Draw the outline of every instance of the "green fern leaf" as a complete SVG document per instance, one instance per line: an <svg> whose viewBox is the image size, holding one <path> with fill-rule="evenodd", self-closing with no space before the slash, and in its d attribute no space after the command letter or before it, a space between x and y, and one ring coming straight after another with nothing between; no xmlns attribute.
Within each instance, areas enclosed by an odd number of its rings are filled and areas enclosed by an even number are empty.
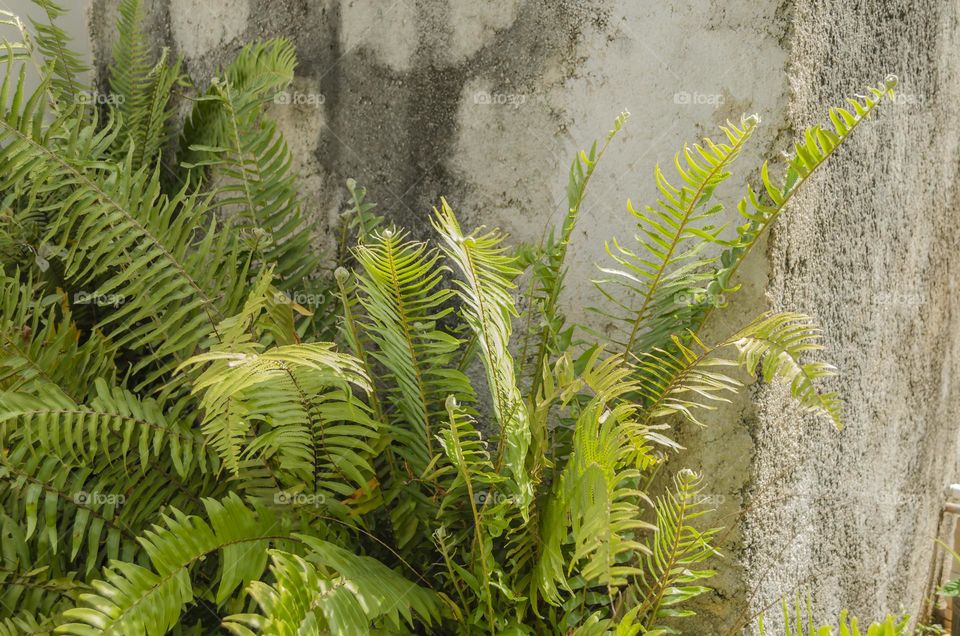
<svg viewBox="0 0 960 636"><path fill-rule="evenodd" d="M57 628L57 633L84 636L95 631L132 636L160 636L178 624L182 609L200 594L191 581L191 569L202 559L214 553L219 554L221 565L216 601L221 604L230 597L236 588L260 577L266 568L268 546L287 538L289 532L286 525L263 509L251 510L234 494L221 501L207 499L204 503L209 521L174 510L140 540L149 557L151 568L116 560L104 574L106 579L95 583L95 592L82 595L81 599L86 606L67 610L64 615L66 622Z"/></svg>
<svg viewBox="0 0 960 636"><path fill-rule="evenodd" d="M464 235L453 212L444 199L441 210L436 210L432 222L444 241L443 251L457 267L464 278L456 281L463 303L462 314L477 336L492 398L494 414L500 428L496 465L505 465L512 476L515 503L524 515L533 499L533 484L526 469L526 460L531 438L530 425L525 404L516 382L513 359L508 348L516 310L510 292L514 285L512 281L518 273L514 266L514 259L507 255L501 245L503 237L497 232Z"/></svg>
<svg viewBox="0 0 960 636"><path fill-rule="evenodd" d="M277 636L302 633L326 633L344 635L390 631L402 631L404 624L413 627L418 618L427 628L439 620L443 606L439 596L406 579L374 559L356 555L331 543L307 536L298 536L310 550L305 558L277 550L270 551L272 563L270 568L276 582L271 585L258 581L251 583L250 592L265 615L238 615L226 618L224 626L235 634L242 635L257 633Z"/></svg>
<svg viewBox="0 0 960 636"><path fill-rule="evenodd" d="M716 259L705 252L711 245L719 243L721 228L711 224L712 219L722 208L720 204L709 205L715 189L730 176L729 169L756 129L759 120L755 117L745 118L740 126L729 123L722 128L727 142L715 143L709 139L676 155L674 163L683 183L678 187L670 183L658 165L655 175L660 197L656 205L639 212L628 201L628 209L637 220L637 248L621 245L616 239L607 245L607 254L618 264L616 268L600 268L611 277L597 281L597 287L612 306L614 313L604 311L622 330L616 341L627 354L645 351L668 339L675 329L676 295L688 292L709 275L701 271Z"/></svg>
<svg viewBox="0 0 960 636"><path fill-rule="evenodd" d="M680 329L698 331L717 306L715 300L735 292L740 287L733 282L738 269L766 231L774 224L797 192L841 146L849 140L856 128L869 118L882 102L884 95L893 101L897 77L889 76L881 86L867 88L869 95L847 100L849 108L832 108L829 113L830 127L812 126L805 129L801 142L795 144L795 153L789 160L781 185L774 184L769 172L768 162L764 163L761 170L763 189L760 196L748 185L747 194L738 204L739 212L746 222L737 228L737 236L733 245L724 251L720 259L720 266L715 269L703 288L699 290L710 302L692 304L693 311L677 322Z"/></svg>
<svg viewBox="0 0 960 636"><path fill-rule="evenodd" d="M704 512L698 500L701 478L691 471L684 469L675 476L674 489L656 501L656 528L645 561L642 579L644 593L640 613L643 617L644 633L672 633L662 625L665 619L678 618L693 615L689 610L679 610L674 607L710 589L697 583L713 576L713 570L693 570L694 566L717 554L710 542L718 530L697 530L692 523Z"/></svg>

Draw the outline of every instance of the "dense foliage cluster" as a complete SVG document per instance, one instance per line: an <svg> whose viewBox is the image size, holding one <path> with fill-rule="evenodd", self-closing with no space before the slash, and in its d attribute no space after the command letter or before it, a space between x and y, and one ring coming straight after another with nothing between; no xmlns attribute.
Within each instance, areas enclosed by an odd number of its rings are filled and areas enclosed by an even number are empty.
<svg viewBox="0 0 960 636"><path fill-rule="evenodd" d="M292 44L276 39L250 44L206 87L194 87L167 52L152 52L141 32L142 2L123 0L109 83L102 92L81 82L86 68L54 21L61 10L50 0L35 0L51 20L29 26L9 14L0 105L0 437L0 633L136 634L442 634L666 634L682 628L690 600L707 591L716 529L702 526L701 476L681 469L666 492L651 492L651 478L676 447L670 430L685 420L695 423L740 386L739 373L784 380L801 406L840 425L840 400L818 386L832 368L807 357L820 349L818 329L807 316L769 312L714 343L699 335L718 302L736 292L736 270L801 186L893 90L893 79L829 113L831 125L809 127L777 180L764 164L759 193L750 188L738 206L743 225L724 234L714 193L760 124L755 116L722 128L721 139L686 147L675 157L676 175L656 171L659 201L644 209L629 208L633 238L609 243L595 304L613 327L610 339L594 339L564 318L562 293L568 251L589 180L626 115L603 142L576 156L570 171L567 212L559 228L537 247L511 248L497 230L465 230L446 201L432 214L435 241L419 241L374 213L362 187L349 183L353 207L343 218L339 253L323 259L315 251L286 146L266 107L294 76ZM193 94L190 117L179 123L170 97ZM36 65L43 79L36 91L27 91L25 67ZM891 618L868 634L899 634Z"/></svg>

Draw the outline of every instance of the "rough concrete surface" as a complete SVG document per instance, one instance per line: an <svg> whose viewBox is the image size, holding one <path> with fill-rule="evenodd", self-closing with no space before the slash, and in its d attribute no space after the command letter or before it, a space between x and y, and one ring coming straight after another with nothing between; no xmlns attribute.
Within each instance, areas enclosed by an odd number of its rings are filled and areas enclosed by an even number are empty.
<svg viewBox="0 0 960 636"><path fill-rule="evenodd" d="M847 398L847 428L841 434L798 414L779 387L754 386L751 394L714 418L717 424L701 431L682 427L676 434L688 448L680 460L704 469L722 521L742 524L724 538L717 593L701 602L701 617L691 633L720 634L785 595L811 593L817 618L828 620L842 605L869 619L889 610L916 611L926 582L943 485L956 478L960 356L957 245L958 91L958 7L955 0L710 0L653 2L627 0L149 0L150 33L185 58L185 68L201 86L250 38L284 35L296 44L300 63L294 88L306 101L271 107L297 156L307 206L325 228L343 206L344 179L354 176L389 217L425 236L429 211L443 194L468 223L503 227L517 240L535 241L564 213L566 172L575 151L603 135L622 108L634 114L595 178L571 252L567 307L571 318L605 326L585 310L605 239L630 239L632 229L624 201L643 204L654 199L653 165L668 162L683 143L717 133L718 124L757 111L764 123L738 164L737 186L723 190L732 203L745 179L755 179L760 157L776 156L803 125L823 120L827 107L892 72L902 77L903 102L862 127L850 145L796 199L762 253L755 253L744 270L737 307L712 325L719 334L766 307L809 312L825 326L828 357L843 370L837 386ZM106 65L116 0L93 0L90 19L97 62Z"/></svg>
<svg viewBox="0 0 960 636"><path fill-rule="evenodd" d="M957 60L959 4L929 0L848 3L841 0L792 6L789 124L794 130L818 115L835 96L888 71L902 77L900 102L863 130L819 178L801 193L771 240L768 294L772 308L801 310L814 316L825 328L828 354L841 370L840 390L847 398L847 428L840 435L801 419L779 390L760 390L757 424L752 430L756 445L752 497L770 504L757 506L745 529L748 580L762 587L755 604L767 604L797 583L813 593L816 608L834 612L847 605L868 616L895 610L917 611L930 562L943 486L957 476L957 416L960 405L960 334L958 173L960 70Z"/></svg>

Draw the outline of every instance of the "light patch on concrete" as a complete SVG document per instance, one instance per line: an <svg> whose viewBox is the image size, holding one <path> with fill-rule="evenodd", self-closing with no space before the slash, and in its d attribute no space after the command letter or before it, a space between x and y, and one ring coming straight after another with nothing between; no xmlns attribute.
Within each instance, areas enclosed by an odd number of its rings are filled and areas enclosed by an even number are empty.
<svg viewBox="0 0 960 636"><path fill-rule="evenodd" d="M579 62L573 78L550 88L547 99L552 108L564 113L569 124L564 136L566 149L555 173L555 192L561 193L566 176L564 169L576 151L603 136L618 113L625 108L633 113L625 129L604 159L591 185L572 260L566 299L595 297L590 280L598 276L594 263L606 260L602 243L612 237L631 242L634 223L625 206L628 198L641 209L658 198L652 171L659 161L669 176L673 174L672 157L687 143L694 143L704 136L723 138L718 125L749 112L759 112L763 123L737 163L738 170L718 196L727 204L729 220L736 220L735 204L746 180L755 176L763 157L768 155L784 116L786 54L776 37L775 1L729 3L721 21L710 11L685 9L665 3L643 3L621 0L612 7L609 25L601 31L586 27L577 51ZM569 302L572 318L595 323L597 317L584 311L583 303ZM554 219L564 212L556 209ZM723 51L722 61L715 51Z"/></svg>
<svg viewBox="0 0 960 636"><path fill-rule="evenodd" d="M377 61L397 71L405 71L411 68L417 44L416 0L385 0L373 2L366 0L350 0L341 4L341 46L344 51L360 48L373 54Z"/></svg>
<svg viewBox="0 0 960 636"><path fill-rule="evenodd" d="M229 2L196 2L192 0L170 0L169 12L173 33L179 48L187 57L194 58L200 57L216 48L242 35L247 25L250 9L248 0L236 0Z"/></svg>
<svg viewBox="0 0 960 636"><path fill-rule="evenodd" d="M448 63L455 64L464 60L489 43L497 31L510 26L516 18L519 8L523 4L523 0L450 0L449 5L450 18L449 23L452 29L452 38L446 53L448 57Z"/></svg>
<svg viewBox="0 0 960 636"><path fill-rule="evenodd" d="M473 222L500 228L510 233L515 241L539 242L545 226L543 216L559 204L563 190L555 187L556 175L560 165L558 158L563 149L555 135L556 126L540 96L498 91L490 81L477 78L466 83L462 92L457 116L458 132L452 164L458 174L472 186L470 196L454 193L456 197L464 200L464 212ZM518 209L536 213L515 214ZM479 165L488 166L485 170L476 170Z"/></svg>

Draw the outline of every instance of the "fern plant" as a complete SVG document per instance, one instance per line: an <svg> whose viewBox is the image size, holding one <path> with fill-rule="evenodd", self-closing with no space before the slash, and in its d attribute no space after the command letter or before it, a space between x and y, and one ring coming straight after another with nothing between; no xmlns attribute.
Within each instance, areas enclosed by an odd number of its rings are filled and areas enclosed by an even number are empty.
<svg viewBox="0 0 960 636"><path fill-rule="evenodd" d="M833 368L810 357L821 348L817 326L800 313L766 313L728 336L707 343L700 330L714 307L677 299L734 293L737 267L797 190L893 90L893 79L831 113L831 127L810 127L778 184L762 167L763 193L749 190L738 207L745 220L732 239L723 238L714 193L760 123L754 116L723 128L724 142L703 141L676 156L677 180L657 169L658 204L631 212L636 241L611 241L597 302L622 328L615 342L594 339L564 318L562 291L567 257L588 183L626 116L619 117L605 142L577 155L570 170L567 212L541 246L515 250L497 230L466 230L445 200L432 216L437 241L419 241L379 216L353 181L336 259L328 264L314 253L287 146L264 105L294 77L294 48L282 39L249 43L209 86L192 86L168 52L151 50L142 32L142 2L122 0L107 101L83 99L80 62L54 21L61 12L54 0L36 0L52 22L28 26L9 15L0 125L0 433L1 633L146 634L490 633L663 634L677 631L717 566L716 529L701 526L703 476L680 470L667 491L654 492L651 479L677 445L670 431L685 420L706 424L710 409L740 387L737 371L787 383L800 406L840 425L840 400L820 387ZM313 314L289 293L314 289L332 301ZM172 88L195 96L189 118L178 128ZM27 92L23 68L34 63L44 76L38 90Z"/></svg>
<svg viewBox="0 0 960 636"><path fill-rule="evenodd" d="M830 625L815 625L812 615L809 599L805 608L801 605L798 597L792 609L784 599L782 603L782 623L784 636L832 636L835 632ZM904 618L898 619L893 616L887 616L883 622L874 622L867 626L865 631L861 630L857 618L849 618L847 610L842 610L839 616L838 623L839 633L843 636L899 636L913 632L908 631L908 620ZM767 636L768 632L765 627L762 615L757 625L760 636Z"/></svg>

